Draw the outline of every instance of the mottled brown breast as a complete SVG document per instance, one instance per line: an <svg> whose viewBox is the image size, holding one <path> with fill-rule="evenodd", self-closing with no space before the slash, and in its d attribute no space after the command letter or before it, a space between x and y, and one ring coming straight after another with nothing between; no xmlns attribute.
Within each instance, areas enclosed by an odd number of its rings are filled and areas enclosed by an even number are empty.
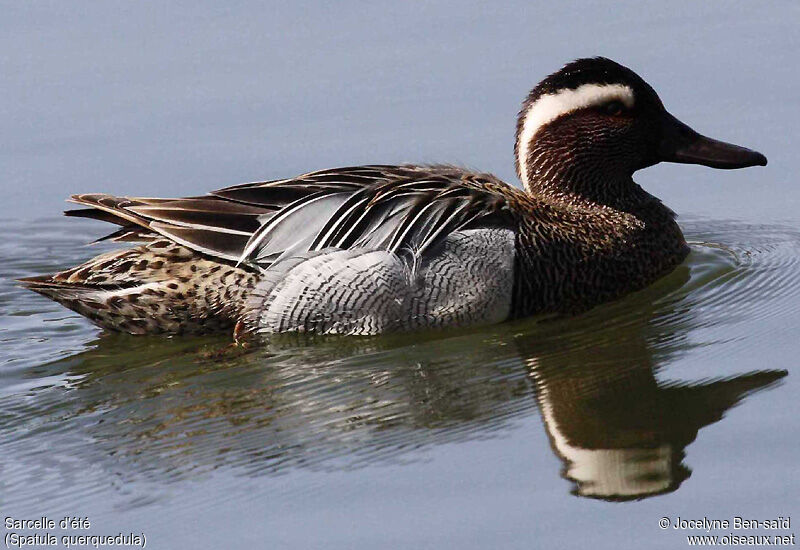
<svg viewBox="0 0 800 550"><path fill-rule="evenodd" d="M576 313L649 285L672 270L683 261L688 253L688 247L672 212L655 198L642 204L631 213L606 207L584 208L531 201L526 205L527 215L520 216L516 248L515 281L512 317L516 318L539 313Z"/></svg>

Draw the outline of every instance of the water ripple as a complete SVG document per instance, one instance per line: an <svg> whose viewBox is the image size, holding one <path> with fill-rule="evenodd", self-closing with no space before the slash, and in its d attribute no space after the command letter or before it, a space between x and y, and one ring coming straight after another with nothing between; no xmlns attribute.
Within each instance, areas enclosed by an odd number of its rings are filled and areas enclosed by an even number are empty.
<svg viewBox="0 0 800 550"><path fill-rule="evenodd" d="M102 335L81 318L13 285L10 279L63 268L99 251L76 246L97 236L92 226L44 219L31 226L4 223L0 243L0 357L0 445L4 456L14 457L3 465L3 492L15 506L37 512L42 505L68 507L70 500L111 493L118 506L144 506L169 496L169 486L227 469L244 477L275 475L297 468L325 471L357 468L367 464L423 460L425 448L444 443L503 436L525 417L541 410L546 431L577 494L605 498L640 497L676 489L691 473L682 463L683 449L704 425L717 421L748 392L770 385L786 374L778 371L735 373L698 372L700 383L662 383L657 375L681 357L725 356L745 345L757 346L766 332L780 330L781 320L798 311L800 233L791 228L702 220L682 223L693 250L685 263L652 287L574 318L527 320L476 330L366 338L275 337L262 349L230 348L230 336L174 339ZM661 448L673 466L665 467L657 455L648 454L649 484L635 483L641 469L626 473L626 456L642 456L637 448ZM630 428L620 417L619 407L629 408L624 416L651 419L648 430ZM597 402L615 402L617 409L598 409ZM745 320L771 320L760 328Z"/></svg>

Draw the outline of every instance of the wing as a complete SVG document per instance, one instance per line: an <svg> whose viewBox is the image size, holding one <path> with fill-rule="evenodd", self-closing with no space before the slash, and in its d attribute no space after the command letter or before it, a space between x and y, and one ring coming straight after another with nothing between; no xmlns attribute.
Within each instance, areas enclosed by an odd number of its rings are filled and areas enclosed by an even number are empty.
<svg viewBox="0 0 800 550"><path fill-rule="evenodd" d="M331 248L360 248L383 249L410 257L422 255L454 230L479 225L510 225L512 221L508 205L509 195L517 191L493 177L444 166L391 166L374 165L334 169L310 173L293 179L244 184L215 191L206 196L174 199L115 197L103 194L74 195L71 200L89 208L67 211L66 215L92 218L117 224L122 228L105 238L128 241L152 239L160 235L215 258L265 268L276 262L296 254Z"/></svg>
<svg viewBox="0 0 800 550"><path fill-rule="evenodd" d="M120 197L103 194L84 194L72 196L70 200L87 208L65 211L66 216L86 217L121 225L120 229L98 240L133 241L149 240L159 236L167 237L188 247L216 258L232 261L239 261L248 242L254 233L274 215L296 201L304 199L316 193L352 192L366 186L385 181L392 176L391 166L363 166L321 171L303 175L293 179L243 184L215 191L206 196L175 199Z"/></svg>

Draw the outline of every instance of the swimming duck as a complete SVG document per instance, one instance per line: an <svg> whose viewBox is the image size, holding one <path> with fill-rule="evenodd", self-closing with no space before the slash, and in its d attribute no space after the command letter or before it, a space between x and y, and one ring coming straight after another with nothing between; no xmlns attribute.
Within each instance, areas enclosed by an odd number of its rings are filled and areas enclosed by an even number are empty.
<svg viewBox="0 0 800 550"><path fill-rule="evenodd" d="M103 194L75 194L70 200L84 207L64 214L110 222L121 227L105 239L140 242L134 248L103 254L67 271L21 280L29 288L85 316L104 328L131 333L201 333L235 326L235 334L297 332L369 335L395 331L488 324L540 313L572 314L647 286L678 266L689 250L673 212L632 180L634 171L665 161L732 169L767 164L761 153L701 136L667 112L655 91L631 69L599 56L571 62L539 83L525 99L517 121L515 152L517 173L524 189L515 188L492 175L445 165L373 165L323 170L284 180L242 184L195 197L174 199L119 197Z"/></svg>

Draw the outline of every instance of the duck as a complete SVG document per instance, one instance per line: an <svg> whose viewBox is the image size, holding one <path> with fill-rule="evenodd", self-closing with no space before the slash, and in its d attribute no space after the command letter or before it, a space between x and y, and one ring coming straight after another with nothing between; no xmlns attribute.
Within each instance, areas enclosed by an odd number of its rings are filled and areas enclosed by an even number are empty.
<svg viewBox="0 0 800 550"><path fill-rule="evenodd" d="M22 284L84 316L104 329L135 334L194 334L233 329L235 339L254 334L299 333L361 335L487 325L540 314L574 315L648 286L680 265L690 251L672 210L633 181L634 172L661 162L696 164L719 169L733 169L768 164L762 153L701 135L669 113L654 89L632 70L606 57L575 59L541 81L525 98L517 119L514 153L521 189L489 174L449 165L365 165L316 171L287 179L242 184L186 198L120 197L102 193L72 195L70 201L81 206L64 214L116 224L117 230L99 240L135 243L133 247L109 252L57 273L20 279Z"/></svg>

